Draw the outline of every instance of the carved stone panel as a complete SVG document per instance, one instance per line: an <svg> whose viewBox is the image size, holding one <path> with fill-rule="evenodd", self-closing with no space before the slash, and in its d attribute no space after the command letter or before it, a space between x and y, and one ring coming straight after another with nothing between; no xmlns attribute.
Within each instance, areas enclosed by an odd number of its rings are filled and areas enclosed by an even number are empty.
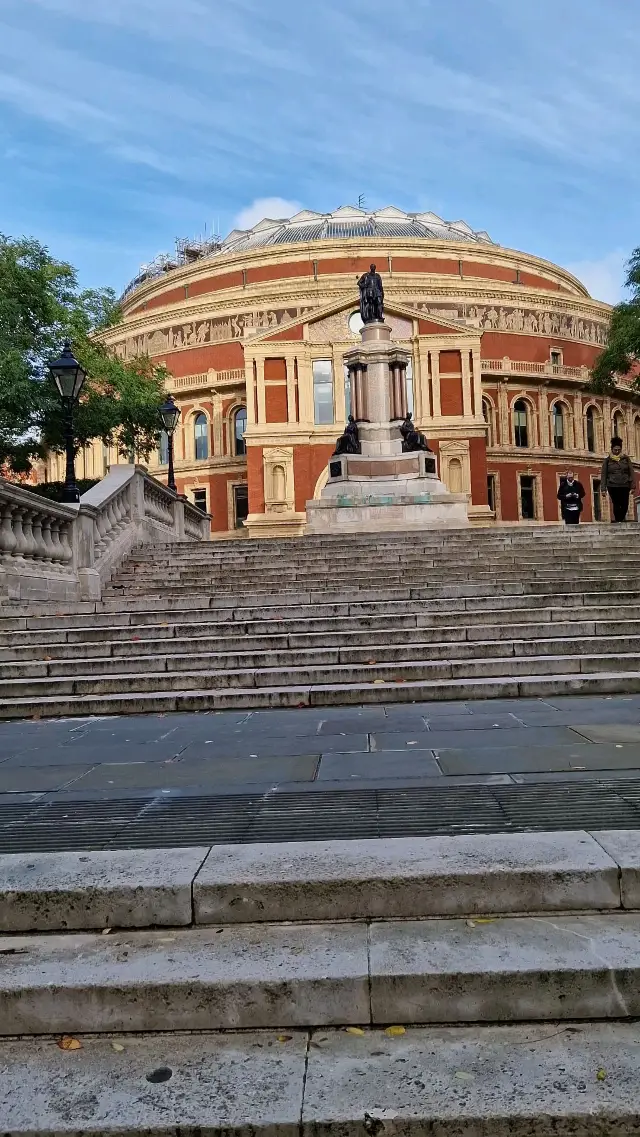
<svg viewBox="0 0 640 1137"><path fill-rule="evenodd" d="M459 304L455 307L427 302L415 302L416 308L435 316L439 315L483 330L506 331L562 337L600 345L606 344L608 328L606 323L552 310L496 305Z"/></svg>
<svg viewBox="0 0 640 1137"><path fill-rule="evenodd" d="M313 343L323 343L346 342L361 343L360 332L353 332L349 326L349 318L355 310L355 307L309 323L309 340ZM411 320L386 311L385 316L385 323L391 327L392 340L409 340L413 334L413 326Z"/></svg>

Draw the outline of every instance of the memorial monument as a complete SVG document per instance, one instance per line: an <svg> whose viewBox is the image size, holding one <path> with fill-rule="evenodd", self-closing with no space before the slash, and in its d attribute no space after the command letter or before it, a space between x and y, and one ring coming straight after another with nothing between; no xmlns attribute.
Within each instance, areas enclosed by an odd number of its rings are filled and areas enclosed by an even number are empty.
<svg viewBox="0 0 640 1137"><path fill-rule="evenodd" d="M436 457L429 449L425 435L417 429L408 410L406 394L406 371L410 353L391 341L391 328L384 322L384 287L374 263L358 282L362 322L361 344L344 354L350 378L352 414L328 464L328 479L319 500L307 501L307 532L399 530L466 526L468 522L466 494L451 494L438 478Z"/></svg>

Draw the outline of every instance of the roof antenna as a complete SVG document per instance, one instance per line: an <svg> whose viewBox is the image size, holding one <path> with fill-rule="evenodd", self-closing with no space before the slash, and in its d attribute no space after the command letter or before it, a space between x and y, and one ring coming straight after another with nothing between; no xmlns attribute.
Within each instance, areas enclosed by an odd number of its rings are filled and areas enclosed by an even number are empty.
<svg viewBox="0 0 640 1137"><path fill-rule="evenodd" d="M364 209L366 199L364 194L360 194L358 198L358 208L360 209Z"/></svg>

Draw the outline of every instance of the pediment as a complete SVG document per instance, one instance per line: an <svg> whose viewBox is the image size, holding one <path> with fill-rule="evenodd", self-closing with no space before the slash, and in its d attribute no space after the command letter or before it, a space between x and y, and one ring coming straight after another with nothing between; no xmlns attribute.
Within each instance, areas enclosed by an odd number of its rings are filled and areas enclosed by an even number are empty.
<svg viewBox="0 0 640 1137"><path fill-rule="evenodd" d="M244 342L254 344L259 342L306 340L313 343L337 342L360 343L360 335L349 328L349 318L359 310L358 297L350 293L340 299L282 323L276 331L269 329L247 338ZM391 324L393 340L407 340L418 334L477 338L479 333L458 321L433 315L410 306L390 301L385 307L385 321Z"/></svg>

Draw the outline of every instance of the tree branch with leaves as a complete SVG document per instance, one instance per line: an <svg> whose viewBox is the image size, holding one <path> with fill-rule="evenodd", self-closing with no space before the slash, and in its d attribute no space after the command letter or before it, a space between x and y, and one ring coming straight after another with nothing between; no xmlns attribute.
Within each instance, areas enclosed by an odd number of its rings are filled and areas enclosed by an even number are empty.
<svg viewBox="0 0 640 1137"><path fill-rule="evenodd" d="M619 376L633 376L632 385L635 390L640 391L640 248L636 248L627 265L626 286L631 292L631 298L616 305L612 313L607 346L598 358L591 372L591 389L597 393L606 394L614 391Z"/></svg>

